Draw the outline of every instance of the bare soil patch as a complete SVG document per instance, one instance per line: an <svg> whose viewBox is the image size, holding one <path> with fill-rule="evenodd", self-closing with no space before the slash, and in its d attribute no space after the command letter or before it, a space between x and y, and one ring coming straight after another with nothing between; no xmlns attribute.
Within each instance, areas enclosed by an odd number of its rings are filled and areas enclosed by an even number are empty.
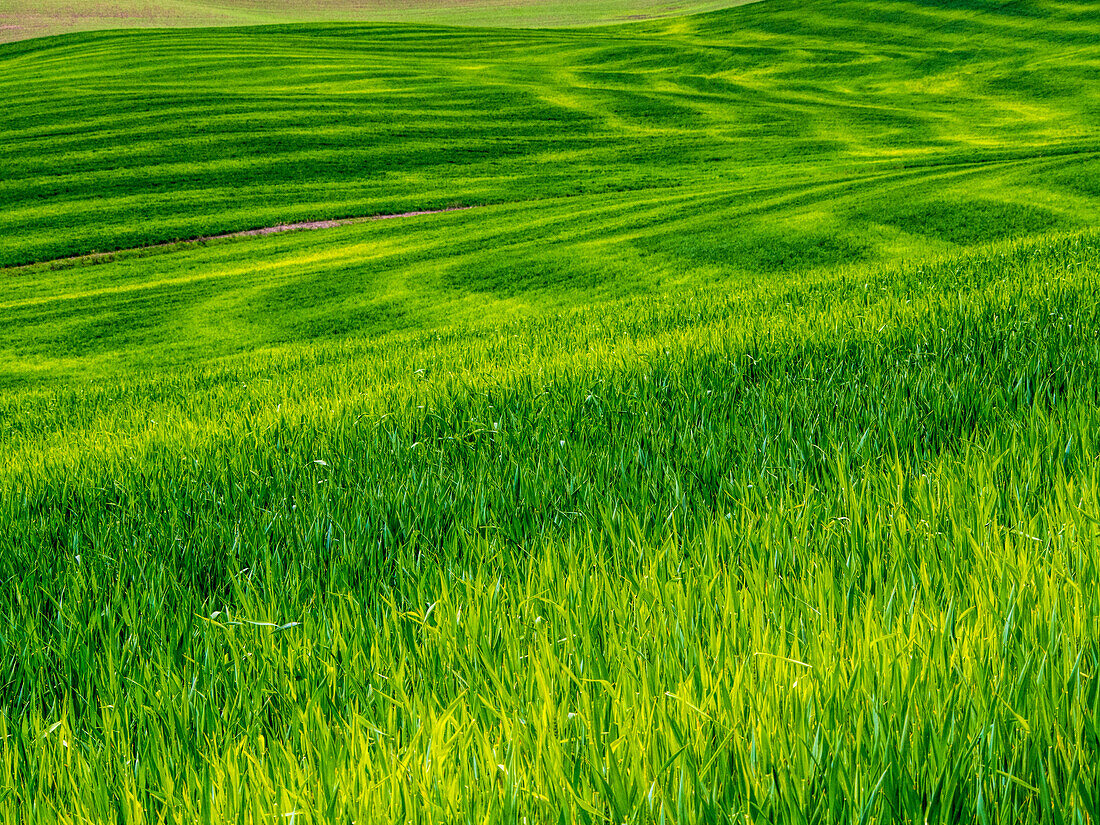
<svg viewBox="0 0 1100 825"><path fill-rule="evenodd" d="M163 250L202 244L212 241L240 238L264 236L290 232L330 229L364 222L434 215L477 208L476 206L454 206L441 209L423 210L339 219L287 223L226 233L208 235L105 252L98 252L47 260L4 268L11 271L31 266L72 264L82 262L99 262L113 259L116 255L154 250Z"/></svg>

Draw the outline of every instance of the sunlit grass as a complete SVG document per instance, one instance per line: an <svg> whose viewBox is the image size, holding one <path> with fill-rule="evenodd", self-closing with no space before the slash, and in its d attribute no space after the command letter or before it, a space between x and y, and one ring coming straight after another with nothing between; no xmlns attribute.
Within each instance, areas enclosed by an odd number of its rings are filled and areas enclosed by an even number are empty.
<svg viewBox="0 0 1100 825"><path fill-rule="evenodd" d="M262 821L294 811L302 821L477 819L660 821L812 819L1036 821L1052 805L1088 818L1095 809L1098 524L1096 236L1006 246L949 262L768 284L732 296L698 290L674 305L641 297L516 325L498 324L259 354L128 384L23 393L7 401L3 498L4 633L7 814L19 819L31 804L55 806L60 818L99 820L120 805L139 821Z"/></svg>
<svg viewBox="0 0 1100 825"><path fill-rule="evenodd" d="M0 532L0 822L143 823L542 822L1095 823L1100 809L1100 319L1095 127L1097 42L1088 3L766 3L727 13L585 33L320 26L222 32L89 35L0 49L0 84L17 103L2 110L0 257ZM141 250L141 245L289 220L445 206L456 202L478 209L307 232Z"/></svg>

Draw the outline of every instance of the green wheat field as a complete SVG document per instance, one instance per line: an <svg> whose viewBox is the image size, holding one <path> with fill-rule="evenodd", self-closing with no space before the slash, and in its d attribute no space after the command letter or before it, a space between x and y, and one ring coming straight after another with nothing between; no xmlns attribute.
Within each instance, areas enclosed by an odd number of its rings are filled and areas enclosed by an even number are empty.
<svg viewBox="0 0 1100 825"><path fill-rule="evenodd" d="M946 823L1100 823L1100 1L1080 0L768 0L730 8L605 0L555 7L539 2L377 5L379 22L324 22L342 6L238 1L217 8L176 2L177 22L269 25L75 32L0 45L0 823L607 823ZM106 27L154 8L122 0L68 28ZM31 6L0 0L6 40ZM328 228L217 237L302 221Z"/></svg>

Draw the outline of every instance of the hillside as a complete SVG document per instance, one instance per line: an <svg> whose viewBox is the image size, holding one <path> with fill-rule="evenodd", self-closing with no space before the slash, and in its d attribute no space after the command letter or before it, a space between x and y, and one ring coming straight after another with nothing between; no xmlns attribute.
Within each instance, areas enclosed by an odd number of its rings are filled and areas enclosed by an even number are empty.
<svg viewBox="0 0 1100 825"><path fill-rule="evenodd" d="M279 27L218 31L75 35L0 48L5 143L0 178L0 261L9 266L287 223L468 206L488 209L328 230L321 235L250 239L101 266L19 270L0 304L19 323L2 344L9 381L59 348L83 352L76 362L164 363L167 349L195 340L212 356L301 338L412 327L454 312L471 295L527 304L560 287L620 292L855 261L893 260L996 240L1096 225L1100 170L1097 162L1100 48L1084 6L1046 6L1040 33L1016 3L1012 12L875 2L815 5L773 2L679 21L586 31L487 31L377 26ZM306 303L290 298L322 281Z"/></svg>
<svg viewBox="0 0 1100 825"><path fill-rule="evenodd" d="M0 46L0 269L0 758L0 822L917 822L1097 822L1100 750L1100 35L1096 2L767 1L712 13L583 29L476 29L354 23L72 34ZM213 238L295 222L329 222L321 229Z"/></svg>

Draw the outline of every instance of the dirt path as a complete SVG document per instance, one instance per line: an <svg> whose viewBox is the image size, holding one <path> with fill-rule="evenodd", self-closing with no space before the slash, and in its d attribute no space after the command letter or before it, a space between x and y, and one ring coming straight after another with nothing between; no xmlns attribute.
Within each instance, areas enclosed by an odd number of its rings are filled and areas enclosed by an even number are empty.
<svg viewBox="0 0 1100 825"><path fill-rule="evenodd" d="M66 264L111 260L117 255L154 250L163 250L202 244L212 241L261 236L291 232L337 228L344 226L374 221L434 215L479 208L475 206L459 206L439 209L328 220L289 223L219 234L206 235L188 239L164 242L106 252L94 252L73 256L44 260L2 268L12 270L35 266Z"/></svg>
<svg viewBox="0 0 1100 825"><path fill-rule="evenodd" d="M415 211L410 212L331 220L312 221L284 224L217 235L205 236L178 243L193 243L230 238L258 236L304 230L327 229L363 222L413 217L469 210L477 207L466 206L462 207L448 207L443 209Z"/></svg>

